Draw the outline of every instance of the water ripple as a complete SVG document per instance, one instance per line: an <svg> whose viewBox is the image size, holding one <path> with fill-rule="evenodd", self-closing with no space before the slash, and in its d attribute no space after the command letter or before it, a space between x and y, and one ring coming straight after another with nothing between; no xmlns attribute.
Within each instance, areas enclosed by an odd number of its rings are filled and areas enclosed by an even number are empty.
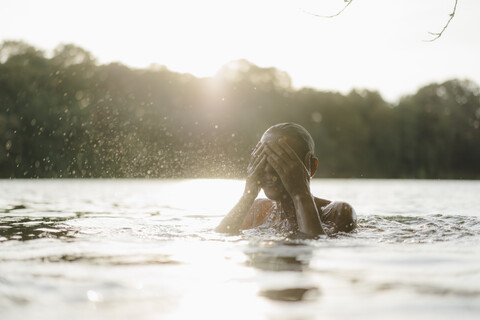
<svg viewBox="0 0 480 320"><path fill-rule="evenodd" d="M381 242L410 242L415 243L447 241L455 240L468 237L475 237L480 235L480 218L473 216L443 215L438 214L433 215L417 216L393 215L395 216L382 216L376 215L360 216L358 223L358 230L353 237L376 239Z"/></svg>

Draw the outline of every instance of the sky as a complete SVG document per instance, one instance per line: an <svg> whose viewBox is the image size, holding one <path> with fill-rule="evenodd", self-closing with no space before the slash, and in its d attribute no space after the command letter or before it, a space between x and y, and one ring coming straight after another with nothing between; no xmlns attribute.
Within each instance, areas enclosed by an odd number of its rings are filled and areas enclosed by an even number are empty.
<svg viewBox="0 0 480 320"><path fill-rule="evenodd" d="M310 87L321 90L333 90L345 93L354 88L378 90L386 100L394 102L404 95L415 93L418 88L432 82L441 82L452 78L471 79L480 85L480 0L459 0L455 16L442 36L434 42L423 41L433 38L428 32L438 32L445 26L456 0L356 0L338 17L324 18L313 15L333 15L345 6L344 0L178 0L164 1L84 0L80 1L54 0L0 0L0 40L22 40L50 53L59 43L72 43L90 51L99 63L120 62L131 67L142 68L155 64L164 66L173 71L192 74L199 77L213 76L225 64L233 60L244 59L262 67L275 67L288 73L295 88Z"/></svg>

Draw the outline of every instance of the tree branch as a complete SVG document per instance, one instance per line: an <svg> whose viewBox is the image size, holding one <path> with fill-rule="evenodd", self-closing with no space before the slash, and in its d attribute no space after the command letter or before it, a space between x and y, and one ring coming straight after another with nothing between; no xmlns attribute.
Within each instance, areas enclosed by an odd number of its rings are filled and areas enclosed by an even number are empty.
<svg viewBox="0 0 480 320"><path fill-rule="evenodd" d="M431 32L428 33L434 36L436 36L432 39L428 40L424 40L424 41L429 42L435 41L437 39L441 37L444 32L447 28L453 18L454 18L456 11L458 0L455 0L453 11L450 15L450 17L446 24L441 31L437 33Z"/></svg>
<svg viewBox="0 0 480 320"><path fill-rule="evenodd" d="M447 22L443 28L440 32L430 32L428 33L434 36L434 38L427 40L422 40L428 42L432 42L436 40L442 36L444 32L447 28L454 17L456 13L457 3L458 5L458 0L455 0L455 1L452 13L448 16L450 17ZM346 4L342 9L335 14L326 16L317 14L304 10L303 11L308 14L312 15L316 17L325 18L331 18L339 16L342 13L352 4L354 0L343 0Z"/></svg>
<svg viewBox="0 0 480 320"><path fill-rule="evenodd" d="M304 10L304 12L312 15L316 17L325 18L332 18L338 16L344 11L346 10L349 5L354 1L352 0L345 0L343 1L347 3L346 4L340 11L333 15L327 16L320 15L310 12Z"/></svg>

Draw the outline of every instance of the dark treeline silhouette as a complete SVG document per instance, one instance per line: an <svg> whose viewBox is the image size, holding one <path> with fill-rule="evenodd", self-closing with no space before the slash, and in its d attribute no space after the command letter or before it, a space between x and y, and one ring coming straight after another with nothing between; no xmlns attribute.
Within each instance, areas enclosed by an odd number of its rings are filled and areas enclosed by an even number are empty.
<svg viewBox="0 0 480 320"><path fill-rule="evenodd" d="M307 128L315 139L320 165L317 177L414 178L480 178L480 88L469 80L454 80L425 86L412 95L403 97L396 105L388 104L377 91L353 90L347 95L310 89L293 90L288 74L273 68L261 68L246 61L230 62L214 77L201 79L154 66L147 69L133 69L117 63L99 65L89 52L73 45L61 45L50 56L23 42L6 41L0 46L0 178L27 177L242 177L252 149L265 129L278 122L298 122Z"/></svg>

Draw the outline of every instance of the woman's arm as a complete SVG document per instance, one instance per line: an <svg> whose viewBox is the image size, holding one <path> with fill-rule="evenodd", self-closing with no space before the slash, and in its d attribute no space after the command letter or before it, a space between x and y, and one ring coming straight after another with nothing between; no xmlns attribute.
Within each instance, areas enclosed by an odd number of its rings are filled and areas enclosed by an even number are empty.
<svg viewBox="0 0 480 320"><path fill-rule="evenodd" d="M244 194L238 202L224 218L221 222L216 228L215 231L225 233L230 233L235 234L239 232L252 206L257 195Z"/></svg>
<svg viewBox="0 0 480 320"><path fill-rule="evenodd" d="M225 217L214 231L226 233L238 233L242 226L260 190L260 179L266 163L266 158L263 143L258 143L252 154L252 158L247 170L247 177L244 192L241 198L231 211Z"/></svg>

